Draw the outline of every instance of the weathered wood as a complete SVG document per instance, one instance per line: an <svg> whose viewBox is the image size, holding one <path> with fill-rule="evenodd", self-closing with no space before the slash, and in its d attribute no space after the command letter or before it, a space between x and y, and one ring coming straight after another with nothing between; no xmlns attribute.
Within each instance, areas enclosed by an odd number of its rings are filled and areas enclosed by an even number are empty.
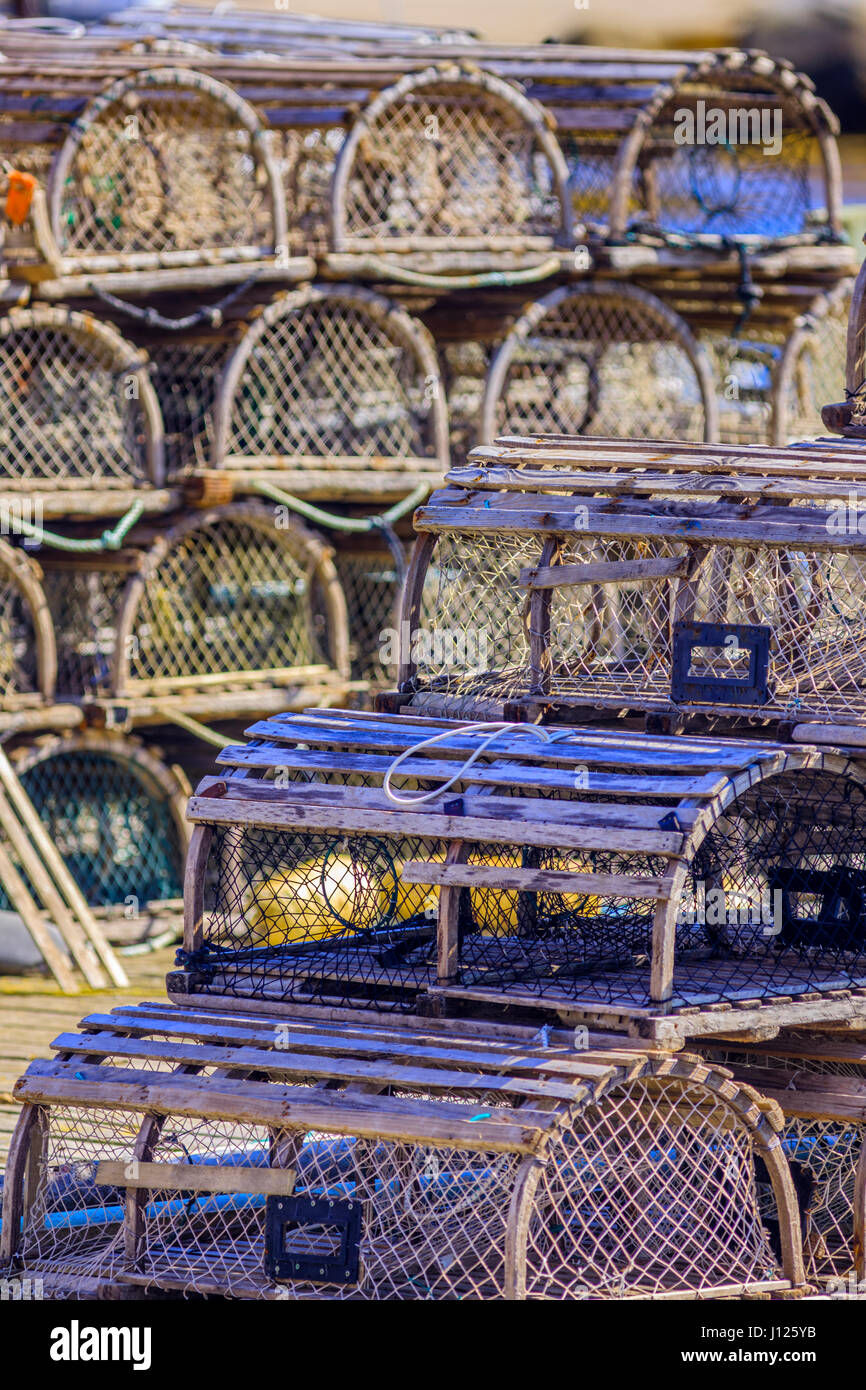
<svg viewBox="0 0 866 1390"><path fill-rule="evenodd" d="M237 1192L241 1185L244 1192L268 1195L290 1196L295 1188L296 1174L293 1169L276 1169L257 1167L222 1167L215 1165L132 1161L128 1164L107 1160L101 1160L96 1163L94 1178L96 1184L157 1191L161 1190L227 1193Z"/></svg>
<svg viewBox="0 0 866 1390"><path fill-rule="evenodd" d="M608 875L560 870L490 867L482 865L452 865L407 861L401 867L401 877L404 882L464 887L488 887L525 892L582 893L598 896L641 898L666 898L669 890L663 879L621 875Z"/></svg>
<svg viewBox="0 0 866 1390"><path fill-rule="evenodd" d="M676 578L685 574L686 563L684 559L675 558L612 562L599 562L582 565L554 565L522 570L519 579L521 586L534 590L589 584L601 584L655 578Z"/></svg>

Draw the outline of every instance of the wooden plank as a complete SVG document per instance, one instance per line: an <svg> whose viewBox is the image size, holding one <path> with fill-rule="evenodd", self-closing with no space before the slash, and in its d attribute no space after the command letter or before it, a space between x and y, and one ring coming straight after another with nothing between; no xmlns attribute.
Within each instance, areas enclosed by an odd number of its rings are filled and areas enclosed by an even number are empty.
<svg viewBox="0 0 866 1390"><path fill-rule="evenodd" d="M321 1080L370 1081L387 1085L392 1083L437 1091L493 1091L561 1100L574 1100L576 1086L608 1074L609 1069L588 1062L576 1081L571 1082L446 1069L440 1064L425 1065L427 1058L407 1051L411 1065L395 1061L393 1052L380 1060L369 1061L345 1056L316 1056L313 1051L294 1051L277 1046L273 1029L271 1048L240 1046L216 1046L205 1042L163 1043L102 1035L61 1034L52 1044L58 1051L78 1055L136 1060L144 1059L215 1066L234 1071L248 1071ZM470 1058L463 1058L464 1065L470 1067Z"/></svg>
<svg viewBox="0 0 866 1390"><path fill-rule="evenodd" d="M207 999L208 1010L230 1003L233 1012L227 1021L218 1014L187 1016L171 1005L163 1006L165 1016L143 1017L138 1010L107 1015L91 1015L83 1022L101 1032L111 1025L134 1037L164 1036L186 1038L197 1044L225 1047L251 1046L271 1049L284 1039L291 1053L308 1057L386 1059L389 1065L402 1064L449 1069L459 1068L475 1072L514 1073L523 1076L564 1076L579 1079L596 1078L595 1064L590 1054L563 1043L561 1035L553 1031L546 1047L539 1046L537 1034L526 1028L518 1030L525 1036L521 1042L509 1045L497 1037L486 1043L481 1038L455 1033L453 1021L442 1021L442 1033L418 1038L415 1031L372 1029L366 1021L360 1026L341 1022L339 1033L316 1022L322 1010L314 1009L312 1018L281 1017L243 1019L236 1014L237 1000ZM439 1020L424 1020L425 1027L435 1028ZM465 1028L473 1028L475 1021L465 1020ZM597 1036L609 1046L612 1038Z"/></svg>
<svg viewBox="0 0 866 1390"><path fill-rule="evenodd" d="M0 808L8 805L10 814L18 817L23 829L33 842L34 850L25 857L25 870L38 855L44 863L44 870L40 870L34 881L36 888L41 883L47 890L45 898L46 906L56 905L60 910L59 929L70 924L74 933L69 942L81 942L84 950L87 942L94 957L100 961L113 985L121 988L128 987L128 977L98 924L90 907L17 776L4 750L0 747L0 780L8 797L8 803L0 797ZM68 904L68 912L62 909Z"/></svg>
<svg viewBox="0 0 866 1390"><path fill-rule="evenodd" d="M704 517L603 512L590 507L588 521L579 533L584 537L659 538L676 541L709 541L745 546L757 544L767 547L841 551L856 553L866 549L866 536L851 532L833 535L827 526L832 516L815 509L812 523L779 519L773 523L763 517L752 520L728 518L722 510L724 504L717 502L718 515ZM517 509L499 511L466 505L458 513L450 507L433 504L419 508L415 520L416 528L424 531L452 533L456 530L526 534L549 533L572 535L576 532L573 503L570 515L565 509L532 505L532 499L526 498L527 505Z"/></svg>
<svg viewBox="0 0 866 1390"><path fill-rule="evenodd" d="M399 872L403 882L468 887L486 887L527 892L582 893L603 896L658 899L668 897L664 879L623 875L609 875L579 872L476 865L452 865L412 861L406 861Z"/></svg>
<svg viewBox="0 0 866 1390"><path fill-rule="evenodd" d="M516 797L495 795L493 786L458 794L453 788L432 800L419 804L419 811L428 810L434 814L454 814L472 818L488 816L493 820L548 823L555 821L558 826L603 825L630 830L657 831L660 821L670 814L669 808L658 804L584 801L577 797L566 800L532 796ZM394 811L394 804L385 792L377 788L327 784L321 782L291 783L278 787L269 782L240 780L228 784L228 794L235 797L245 793L252 802L271 802L287 806L299 804L309 808L319 805L363 808L371 814ZM698 813L686 803L677 813L680 824L685 827Z"/></svg>
<svg viewBox="0 0 866 1390"><path fill-rule="evenodd" d="M530 844L547 847L599 850L617 849L675 857L682 853L685 837L680 832L637 830L631 831L603 825L536 822L515 816L510 822L478 815L463 816L401 810L377 810L374 814L362 807L260 801L230 797L218 798L195 796L189 802L187 816L193 823L239 825L279 829L373 833L401 839L415 835L446 840L463 839L504 844Z"/></svg>
<svg viewBox="0 0 866 1390"><path fill-rule="evenodd" d="M708 470L699 472L673 471L669 473L645 467L641 472L636 464L626 472L607 472L588 467L585 472L559 470L541 471L490 467L483 469L452 469L447 476L448 481L471 490L496 491L509 488L530 494L550 491L587 494L678 496L685 494L718 494L725 497L764 497L780 499L814 498L830 505L846 505L851 494L857 501L866 498L866 478L830 477L809 478L794 470L787 476L745 472L742 476Z"/></svg>
<svg viewBox="0 0 866 1390"><path fill-rule="evenodd" d="M256 744L228 745L221 749L216 758L217 764L230 767L266 769L283 767L311 772L358 773L382 779L393 763L393 757L331 750L326 752ZM653 776L651 782L646 777L587 771L581 789L591 793L604 793L614 796L646 796L649 791L656 797L714 796L727 781L727 774L721 772L702 776ZM492 748L461 776L461 782L471 785L506 785L556 790L575 790L575 773L559 767L525 767L499 756ZM416 778L447 779L455 769L455 761L447 756L451 750L445 747L442 758L433 758L431 748L412 758L407 758L401 766L400 775ZM581 765L580 751L564 750L561 759L562 764ZM555 747L548 756L553 761L556 757ZM425 720L428 727L435 721Z"/></svg>
<svg viewBox="0 0 866 1390"><path fill-rule="evenodd" d="M510 1109L473 1112L473 1106L457 1106L441 1100L431 1103L354 1093L350 1094L232 1081L214 1075L206 1078L207 1085L196 1087L189 1078L72 1064L35 1062L15 1087L15 1097L23 1102L79 1105L106 1109L141 1110L193 1118L267 1125L384 1140L409 1140L491 1152L533 1152L543 1133L557 1124L556 1114L527 1110L522 1116Z"/></svg>
<svg viewBox="0 0 866 1390"><path fill-rule="evenodd" d="M123 1188L221 1193L248 1193L289 1197L295 1188L296 1170L243 1166L221 1166L198 1163L183 1164L137 1161L127 1163L103 1160L96 1162L94 1177L95 1184Z"/></svg>
<svg viewBox="0 0 866 1390"><path fill-rule="evenodd" d="M543 566L521 569L518 582L522 587L534 590L590 584L601 584L653 578L672 578L684 576L686 572L686 558L675 557L615 562L604 562Z"/></svg>
<svg viewBox="0 0 866 1390"><path fill-rule="evenodd" d="M497 757L534 762L565 762L572 756L576 762L630 768L644 767L651 772L705 772L708 767L743 768L760 759L776 755L782 745L740 740L669 738L606 732L597 729L549 725L550 742L514 732L507 732L490 747ZM410 720L401 724L383 717L372 724L351 726L346 722L317 720L292 715L255 722L245 731L251 737L356 750L360 747L398 752L410 749L421 739ZM436 756L477 751L479 739L463 734L458 724L447 744L437 745Z"/></svg>

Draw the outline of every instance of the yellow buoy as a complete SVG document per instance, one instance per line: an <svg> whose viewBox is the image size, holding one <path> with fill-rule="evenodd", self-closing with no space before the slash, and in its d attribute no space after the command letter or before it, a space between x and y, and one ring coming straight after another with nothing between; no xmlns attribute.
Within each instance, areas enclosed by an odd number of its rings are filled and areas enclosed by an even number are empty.
<svg viewBox="0 0 866 1390"><path fill-rule="evenodd" d="M324 939L337 935L352 935L356 932L407 920L428 908L436 906L435 890L429 886L403 883L400 878L400 864L389 865L383 881L361 862L348 855L333 855L324 860L305 861L292 870L269 872L249 885L242 900L243 922L258 938L254 944L276 946L294 942Z"/></svg>

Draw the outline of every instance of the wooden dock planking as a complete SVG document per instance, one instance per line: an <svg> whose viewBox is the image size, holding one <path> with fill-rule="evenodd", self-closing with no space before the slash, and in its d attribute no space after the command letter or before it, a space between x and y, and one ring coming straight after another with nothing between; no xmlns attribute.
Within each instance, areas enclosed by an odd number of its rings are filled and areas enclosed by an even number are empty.
<svg viewBox="0 0 866 1390"><path fill-rule="evenodd" d="M125 989L86 990L75 996L64 996L54 982L41 976L0 977L0 1169L4 1168L12 1132L21 1106L12 1100L12 1088L31 1060L50 1055L50 1044L58 1033L76 1028L81 1018L96 1008L107 1011L125 1003L163 997L165 990L165 974L173 964L174 946L144 955L122 958L131 984Z"/></svg>

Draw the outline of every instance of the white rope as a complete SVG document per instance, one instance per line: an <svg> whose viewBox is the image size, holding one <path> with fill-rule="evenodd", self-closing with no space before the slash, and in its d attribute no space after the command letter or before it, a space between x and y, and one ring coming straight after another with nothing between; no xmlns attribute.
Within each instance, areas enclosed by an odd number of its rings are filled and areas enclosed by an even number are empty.
<svg viewBox="0 0 866 1390"><path fill-rule="evenodd" d="M384 777L383 791L394 804L405 806L417 805L433 800L443 794L456 782L462 779L475 762L502 733L510 731L531 733L546 742L550 742L550 735L547 730L537 725L515 722L482 722L447 730L419 742L403 751L390 765ZM486 735L476 749L459 765L453 775L438 787L426 792L403 795L391 790L391 780L403 762L421 750L456 736L462 737L476 734Z"/></svg>

